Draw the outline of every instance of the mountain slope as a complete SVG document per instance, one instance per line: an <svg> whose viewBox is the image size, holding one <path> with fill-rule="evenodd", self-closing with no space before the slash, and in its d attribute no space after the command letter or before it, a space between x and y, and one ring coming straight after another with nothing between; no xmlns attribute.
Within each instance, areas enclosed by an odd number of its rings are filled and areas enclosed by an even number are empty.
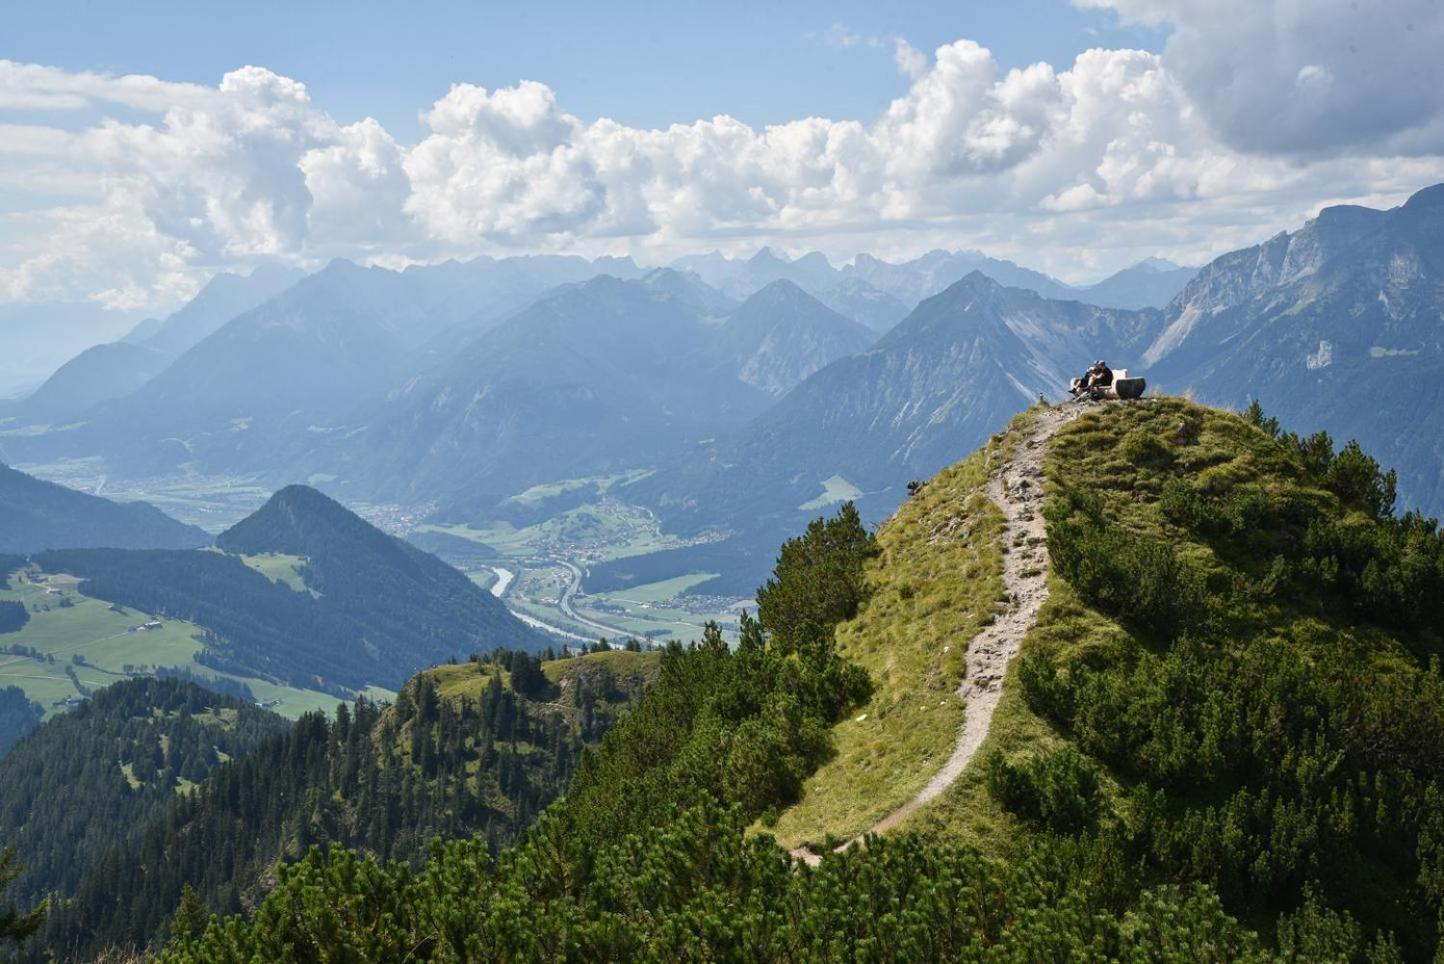
<svg viewBox="0 0 1444 964"><path fill-rule="evenodd" d="M692 272L686 272L668 268L658 268L647 273L640 281L647 287L670 296L694 309L705 318L721 317L735 311L739 303L704 282L700 276Z"/></svg>
<svg viewBox="0 0 1444 964"><path fill-rule="evenodd" d="M333 721L313 714L216 773L191 794L127 834L118 834L109 850L72 890L75 901L55 908L34 950L85 956L109 945L142 948L159 936L187 885L195 889L209 907L231 914L255 903L277 865L297 859L313 842L361 847L385 859L419 862L433 838L477 837L489 849L512 842L566 786L586 747L594 746L656 674L656 653L610 652L539 662L519 654L434 668L409 681L389 707L363 702L339 710Z"/></svg>
<svg viewBox="0 0 1444 964"><path fill-rule="evenodd" d="M0 355L0 400L21 396L32 391L60 366L90 346L111 341L124 335L140 318L133 312L107 310L95 302L12 302L0 307L0 341L5 350Z"/></svg>
<svg viewBox="0 0 1444 964"><path fill-rule="evenodd" d="M814 293L816 297L826 305L845 317L852 319L879 333L888 331L908 314L910 309L907 303L873 286L859 277L847 277L834 287Z"/></svg>
<svg viewBox="0 0 1444 964"><path fill-rule="evenodd" d="M4 756L15 742L32 731L41 724L44 714L43 707L28 697L22 688L13 686L0 687L0 759Z"/></svg>
<svg viewBox="0 0 1444 964"><path fill-rule="evenodd" d="M13 747L0 761L0 838L15 849L24 871L7 894L31 903L54 891L67 896L102 853L132 836L167 809L179 792L197 783L224 761L244 757L267 737L288 729L284 720L247 702L226 697L177 680L133 679L106 687L76 710L54 717Z"/></svg>
<svg viewBox="0 0 1444 964"><path fill-rule="evenodd" d="M740 381L775 397L782 396L807 377L837 359L864 350L876 339L872 331L832 310L788 280L778 280L762 288L730 314L718 333L718 351L736 362Z"/></svg>
<svg viewBox="0 0 1444 964"><path fill-rule="evenodd" d="M121 340L91 346L58 368L33 394L12 406L9 411L23 424L57 423L76 418L101 403L130 394L161 372L180 355L238 315L252 309L304 277L301 271L270 265L257 268L248 278L228 273L217 274L188 304L164 319L149 319Z"/></svg>
<svg viewBox="0 0 1444 964"><path fill-rule="evenodd" d="M730 530L748 559L735 566L730 588L745 590L764 573L772 542L829 503L851 496L870 518L882 518L901 501L907 480L933 473L957 452L978 445L996 426L1043 394L1056 395L1067 382L1066 359L1123 358L1149 336L1153 315L1105 310L1075 302L1053 302L1022 290L1005 288L976 272L923 304L866 352L843 359L818 372L741 431L718 441L709 451L623 490L653 506L667 525L687 535L713 529ZM593 574L602 578L618 567L598 567ZM637 559L617 564L635 568Z"/></svg>
<svg viewBox="0 0 1444 964"><path fill-rule="evenodd" d="M279 265L267 264L257 267L248 277L224 272L212 278L189 303L145 331L140 338L133 334L126 339L171 359L176 358L221 328L232 319L259 306L306 277L303 271Z"/></svg>
<svg viewBox="0 0 1444 964"><path fill-rule="evenodd" d="M316 449L311 470L332 472L373 499L439 498L444 505L462 502L480 511L533 484L647 466L693 441L739 425L764 407L768 396L738 380L735 363L713 351L715 326L704 321L691 306L643 284L604 277L560 289L468 345L465 351L399 388L375 409L357 417L366 430Z"/></svg>
<svg viewBox="0 0 1444 964"><path fill-rule="evenodd" d="M1074 296L1080 300L1101 306L1128 309L1163 308L1198 274L1198 269L1179 266L1160 259L1147 259L1139 263L1124 269L1095 284L1079 289Z"/></svg>
<svg viewBox="0 0 1444 964"><path fill-rule="evenodd" d="M1256 397L1269 410L1302 430L1326 429L1337 437L1357 438L1398 470L1404 504L1444 515L1444 315L1444 184L1420 191L1400 207L1386 212L1358 207L1331 207L1293 234L1281 234L1259 246L1225 255L1208 264L1168 307L1163 328L1146 355L1154 382L1175 391L1190 390L1201 399L1240 408Z"/></svg>
<svg viewBox="0 0 1444 964"><path fill-rule="evenodd" d="M145 503L117 503L35 478L0 464L0 553L26 554L48 549L98 547L140 549L163 548L191 548L209 543L211 537L198 527L184 525Z"/></svg>
<svg viewBox="0 0 1444 964"><path fill-rule="evenodd" d="M837 627L838 653L867 667L882 688L833 732L837 751L805 784L800 801L774 824L784 842L846 840L862 832L916 832L938 845L962 838L995 853L1013 853L1040 834L1105 835L1108 854L1135 862L1141 879L1207 882L1233 913L1248 919L1287 918L1312 904L1355 917L1363 934L1390 932L1412 960L1433 952L1438 895L1416 875L1417 861L1430 859L1443 759L1434 746L1444 727L1439 707L1444 531L1416 516L1392 516L1391 477L1355 446L1290 435L1256 411L1248 418L1167 398L1134 403L1032 409L979 453L931 480L879 533L884 559L868 571L869 596L855 620ZM1011 564L1020 580L1048 580L1034 592L1005 575L1006 593L967 595L958 568L988 578ZM1000 508L1036 534L1015 534L988 520ZM943 724L909 704L928 692ZM954 742L972 748L968 765L955 768ZM1297 920L1287 920L1277 939L1287 947Z"/></svg>
<svg viewBox="0 0 1444 964"><path fill-rule="evenodd" d="M97 345L87 349L60 367L31 395L13 406L12 410L22 422L58 423L77 418L99 403L130 394L163 370L171 360L170 356L145 346L122 341Z"/></svg>
<svg viewBox="0 0 1444 964"><path fill-rule="evenodd" d="M522 649L537 648L538 638L515 619L498 600L455 569L409 543L382 532L321 493L305 486L291 486L277 492L262 508L216 538L218 548L240 555L284 554L304 557L305 565L298 571L309 589L320 594L330 608L356 616L371 633L401 637L434 633L439 643L450 643L451 653L469 653L502 645Z"/></svg>
<svg viewBox="0 0 1444 964"><path fill-rule="evenodd" d="M512 616L499 601L438 559L379 531L314 490L292 486L277 493L258 512L218 538L221 547L235 552L76 550L42 553L35 560L45 571L67 573L81 579L79 590L89 597L198 624L206 633L205 648L194 660L214 669L347 696L372 684L395 688L419 668L453 657L500 647L541 649L542 639ZM293 579L274 581L261 562L277 553L297 559Z"/></svg>

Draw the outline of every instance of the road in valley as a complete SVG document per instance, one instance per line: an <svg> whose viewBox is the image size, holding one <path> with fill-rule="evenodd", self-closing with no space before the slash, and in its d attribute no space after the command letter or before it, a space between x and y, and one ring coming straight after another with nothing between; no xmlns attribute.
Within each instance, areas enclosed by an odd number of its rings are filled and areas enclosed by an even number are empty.
<svg viewBox="0 0 1444 964"><path fill-rule="evenodd" d="M554 563L568 569L570 580L558 600L558 606L562 613L577 624L597 630L600 634L615 637L628 637L636 635L629 631L603 624L579 615L572 604L572 598L579 591L582 575L581 568L562 560L553 560ZM525 623L545 632L565 638L590 643L595 639L559 627L512 608L512 614ZM503 567L491 566L492 571L497 575L497 581L488 590L497 598L502 598L515 580L516 573Z"/></svg>
<svg viewBox="0 0 1444 964"><path fill-rule="evenodd" d="M580 590L583 574L581 569L569 561L557 559L553 561L567 569L571 577L570 583L562 592L558 600L558 605L563 614L575 622L614 637L628 638L638 635L632 631L604 624L578 614L572 603L573 598Z"/></svg>

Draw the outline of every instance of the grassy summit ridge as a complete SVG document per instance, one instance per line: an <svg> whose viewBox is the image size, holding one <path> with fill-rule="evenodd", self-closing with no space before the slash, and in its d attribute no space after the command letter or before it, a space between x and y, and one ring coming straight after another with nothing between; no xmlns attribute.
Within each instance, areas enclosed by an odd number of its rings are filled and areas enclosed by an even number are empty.
<svg viewBox="0 0 1444 964"><path fill-rule="evenodd" d="M1002 435L979 452L938 474L880 530L877 537L881 555L867 570L868 597L857 617L836 627L838 654L866 669L876 686L869 700L833 729L836 752L805 784L801 801L781 815L772 829L782 844L792 846L831 835L845 839L856 836L917 792L949 754L964 716L956 691L963 676L966 642L990 620L1001 593L1001 515L985 492L989 469L1012 439Z"/></svg>
<svg viewBox="0 0 1444 964"><path fill-rule="evenodd" d="M961 835L1003 853L1036 833L1104 834L1145 880L1202 880L1217 890L1229 910L1271 931L1277 918L1312 900L1395 936L1408 956L1421 956L1435 947L1441 891L1436 881L1444 756L1444 685L1439 670L1444 541L1430 519L1391 516L1393 479L1352 444L1336 451L1328 437L1294 438L1256 410L1243 417L1169 398L1090 413L1059 433L1050 452L1048 521L1055 589L1013 670L1007 712L996 717L990 752L916 828L938 840Z"/></svg>

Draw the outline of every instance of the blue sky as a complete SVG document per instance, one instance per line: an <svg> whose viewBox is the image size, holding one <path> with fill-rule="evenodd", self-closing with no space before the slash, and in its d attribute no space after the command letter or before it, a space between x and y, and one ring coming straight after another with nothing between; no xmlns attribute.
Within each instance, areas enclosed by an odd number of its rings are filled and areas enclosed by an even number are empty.
<svg viewBox="0 0 1444 964"><path fill-rule="evenodd" d="M343 3L260 0L238 3L94 0L87 2L8 3L0 57L75 70L151 74L169 80L213 84L228 70L254 63L306 83L316 103L344 122L372 115L403 141L421 137L417 113L462 80L494 89L528 78L549 84L571 112L588 121L607 116L633 126L657 127L725 113L757 126L808 116L870 120L907 88L886 45L838 43L838 26L859 40L902 38L924 52L965 36L990 49L1004 70L1041 61L1065 65L1090 46L1160 48L1165 30L1121 25L1113 12L1078 9L1061 0L908 3L735 1L730 3L600 2Z"/></svg>

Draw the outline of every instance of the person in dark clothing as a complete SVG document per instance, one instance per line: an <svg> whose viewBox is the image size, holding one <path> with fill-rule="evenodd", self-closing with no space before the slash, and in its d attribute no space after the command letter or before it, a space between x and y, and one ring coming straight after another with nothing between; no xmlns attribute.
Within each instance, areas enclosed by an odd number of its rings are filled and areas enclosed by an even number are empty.
<svg viewBox="0 0 1444 964"><path fill-rule="evenodd" d="M1105 388L1113 383L1113 372L1103 360L1097 360L1078 378L1073 380L1070 391L1076 395L1098 388Z"/></svg>

